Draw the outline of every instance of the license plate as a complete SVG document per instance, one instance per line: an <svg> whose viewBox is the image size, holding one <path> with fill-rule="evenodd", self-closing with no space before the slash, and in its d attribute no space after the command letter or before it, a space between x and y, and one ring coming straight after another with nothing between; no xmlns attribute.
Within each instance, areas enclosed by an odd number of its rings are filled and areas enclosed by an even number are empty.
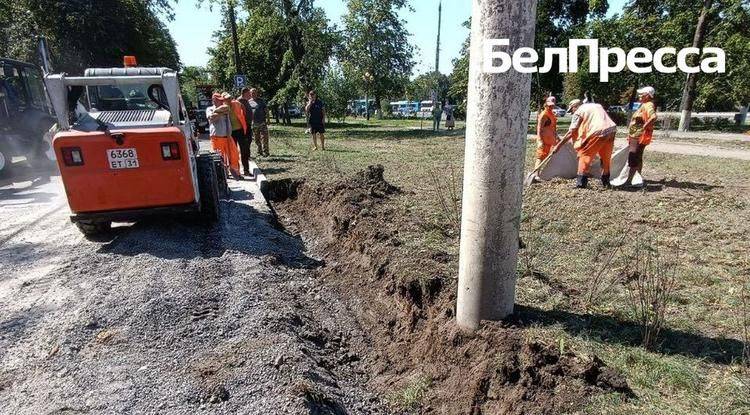
<svg viewBox="0 0 750 415"><path fill-rule="evenodd" d="M136 150L135 148L123 148L121 149L111 149L107 150L107 155L110 169L131 169L139 167L139 163Z"/></svg>

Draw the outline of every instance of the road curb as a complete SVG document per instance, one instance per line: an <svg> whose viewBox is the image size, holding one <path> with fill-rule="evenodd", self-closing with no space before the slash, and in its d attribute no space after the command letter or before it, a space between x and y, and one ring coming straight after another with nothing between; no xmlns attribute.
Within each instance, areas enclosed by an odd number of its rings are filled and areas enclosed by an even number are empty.
<svg viewBox="0 0 750 415"><path fill-rule="evenodd" d="M254 161L250 161L250 165L249 166L254 178L254 180L258 186L265 199L266 198L266 194L268 186L268 180L267 178L260 168Z"/></svg>

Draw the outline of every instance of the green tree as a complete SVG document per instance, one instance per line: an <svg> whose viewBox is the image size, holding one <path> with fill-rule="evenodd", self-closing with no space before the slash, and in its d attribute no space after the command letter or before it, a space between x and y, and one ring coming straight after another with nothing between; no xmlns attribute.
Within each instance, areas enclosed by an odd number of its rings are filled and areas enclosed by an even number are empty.
<svg viewBox="0 0 750 415"><path fill-rule="evenodd" d="M469 64L470 64L469 53L469 36L463 44L459 58L453 59L453 71L450 76L449 98L453 103L457 105L454 113L457 118L464 118L466 115L466 100L468 88ZM463 23L463 27L470 28L471 26L470 20Z"/></svg>
<svg viewBox="0 0 750 415"><path fill-rule="evenodd" d="M437 99L442 102L449 98L450 78L446 75L434 72L431 72L420 75L410 82L406 87L406 98L413 101L419 101L432 99L432 92L436 90Z"/></svg>
<svg viewBox="0 0 750 415"><path fill-rule="evenodd" d="M244 2L242 6L249 16L246 20L238 22L239 51L244 71L253 85L263 90L278 117L281 110L290 104L298 104L306 91L319 84L338 39L323 10L313 6L313 0L256 0ZM236 71L232 59L231 35L227 32L217 32L217 44L209 51L211 58L208 66L218 83L225 88L231 88ZM292 122L288 117L284 117L286 122Z"/></svg>
<svg viewBox="0 0 750 415"><path fill-rule="evenodd" d="M171 9L167 0L101 0L94 3L86 0L19 0L12 2L4 2L0 9L0 55L38 63L37 48L38 35L44 36L48 39L55 70L76 74L88 67L122 66L123 55L135 55L142 66L165 66L178 69L180 64L175 44L166 27L159 18L160 13L170 17Z"/></svg>
<svg viewBox="0 0 750 415"><path fill-rule="evenodd" d="M598 39L603 47L622 47L626 51L635 47L644 47L653 51L666 46L671 46L680 49L692 45L697 22L704 4L704 0L637 0L627 4L622 14L608 18L598 18L589 22L581 35ZM727 56L727 72L723 74L706 74L697 79L694 106L695 110L716 110L731 111L750 102L750 82L746 74L750 71L750 63L747 58L750 47L750 2L743 0L715 0L708 16L704 45L724 48ZM666 74L655 72L638 75L626 70L611 75L608 83L599 82L599 75L581 71L576 74L567 74L565 78L565 95L574 94L578 97L585 90L591 91L597 101L606 104L625 104L635 98L635 90L638 86L651 85L657 90L656 102L658 107L672 111L679 111L687 75L682 73ZM676 66L676 58L668 54L665 65ZM586 67L587 61L580 66Z"/></svg>
<svg viewBox="0 0 750 415"><path fill-rule="evenodd" d="M189 107L196 105L198 101L197 86L200 85L207 85L212 84L210 74L206 68L195 66L185 66L179 73L179 79L184 102Z"/></svg>
<svg viewBox="0 0 750 415"><path fill-rule="evenodd" d="M408 0L347 0L348 11L343 19L344 25L343 34L347 40L341 52L341 60L346 72L361 93L374 97L376 108L381 108L381 100L390 96L399 96L403 94L414 65L413 57L413 49L408 40L409 34L405 28L405 23L398 15L399 10L408 7Z"/></svg>
<svg viewBox="0 0 750 415"><path fill-rule="evenodd" d="M356 91L350 79L346 77L340 65L332 64L327 67L320 84L316 89L317 93L325 103L327 116L343 121L347 114L348 106L350 101L356 98Z"/></svg>

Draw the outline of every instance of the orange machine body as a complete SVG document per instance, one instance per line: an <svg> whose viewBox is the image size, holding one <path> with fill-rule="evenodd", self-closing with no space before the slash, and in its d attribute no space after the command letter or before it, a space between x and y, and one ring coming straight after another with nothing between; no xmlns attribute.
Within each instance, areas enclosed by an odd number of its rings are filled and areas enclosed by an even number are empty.
<svg viewBox="0 0 750 415"><path fill-rule="evenodd" d="M175 127L119 130L108 133L98 131L92 132L68 131L59 133L55 136L53 144L70 208L74 215L93 213L120 212L132 210L197 205L197 186L193 178L193 159L184 136L180 129ZM114 165L125 166L129 168L114 168L109 155L126 154L132 148L137 154L137 168L132 156L124 161L115 161ZM72 149L79 149L82 160L81 165L69 165L63 152ZM162 146L166 144L174 147L176 142L179 158L173 151L170 159L165 158Z"/></svg>

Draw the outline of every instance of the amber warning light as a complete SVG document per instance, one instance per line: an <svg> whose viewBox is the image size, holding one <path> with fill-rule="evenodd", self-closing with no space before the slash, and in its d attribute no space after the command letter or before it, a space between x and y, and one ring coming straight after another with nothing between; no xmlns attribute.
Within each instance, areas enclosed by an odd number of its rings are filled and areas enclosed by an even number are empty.
<svg viewBox="0 0 750 415"><path fill-rule="evenodd" d="M137 65L136 56L124 56L124 66L125 68L138 66Z"/></svg>

